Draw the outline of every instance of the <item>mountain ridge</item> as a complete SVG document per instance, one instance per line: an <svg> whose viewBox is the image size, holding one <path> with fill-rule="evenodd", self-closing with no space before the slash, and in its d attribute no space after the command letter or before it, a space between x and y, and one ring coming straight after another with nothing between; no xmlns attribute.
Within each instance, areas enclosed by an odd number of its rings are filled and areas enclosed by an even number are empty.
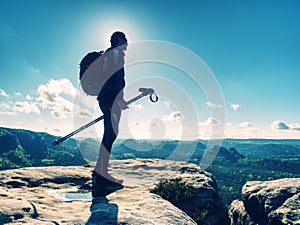
<svg viewBox="0 0 300 225"><path fill-rule="evenodd" d="M286 158L269 158L264 155L260 158L243 155L237 146L239 142L235 142L231 144L225 139L220 149L218 154L206 170L214 175L219 185L221 197L228 207L233 199L237 199L241 198L241 188L247 181L258 180L262 181L285 178L293 178L300 177L300 157ZM10 129L0 128L0 170L10 169L23 167L42 166L68 166L83 165L97 160L100 142L93 139L88 139L78 142L73 138L54 147L50 144L58 137L45 133L28 132L27 137L34 139L34 135L37 143L42 143L42 146L48 145L42 152L40 148L36 149L28 149L31 151L26 151L20 143L16 135L12 135L13 132L26 133L26 130ZM206 149L206 142L184 142L164 140L160 142L156 140L152 142L148 143L143 140L130 140L119 140L114 144L111 159L122 159L148 158L169 159L175 149L180 144L180 152L177 148L177 159L181 159L197 165L199 165L205 151L209 153ZM13 140L17 147L3 153L3 148L8 142L3 140L4 133L8 134L5 140ZM185 153L185 148L195 148L194 152L187 157ZM34 157L30 157L29 152L35 152L42 154L35 154ZM247 148L251 147L248 140L243 140L248 142Z"/></svg>

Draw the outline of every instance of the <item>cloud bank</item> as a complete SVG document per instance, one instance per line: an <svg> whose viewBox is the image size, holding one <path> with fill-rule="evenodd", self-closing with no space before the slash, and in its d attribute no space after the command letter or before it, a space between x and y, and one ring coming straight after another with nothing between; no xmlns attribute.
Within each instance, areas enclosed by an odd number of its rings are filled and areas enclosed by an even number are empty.
<svg viewBox="0 0 300 225"><path fill-rule="evenodd" d="M181 119L185 119L184 118L183 114L179 111L173 111L175 112L171 112L170 114L162 116L162 120L165 121L178 122L183 120Z"/></svg>
<svg viewBox="0 0 300 225"><path fill-rule="evenodd" d="M76 89L73 85L68 79L64 78L60 80L55 80L51 79L47 84L42 84L38 86L37 92L39 96L37 99L38 103L43 109L47 109L51 110L51 113L54 117L59 118L63 118L67 117L67 114L72 112L73 108L73 103L66 99L67 98L62 97L62 93L63 94L70 97L74 97L76 93Z"/></svg>
<svg viewBox="0 0 300 225"><path fill-rule="evenodd" d="M286 122L279 120L274 121L271 125L270 125L272 129L277 130L295 130L300 131L300 124L297 123L291 124L288 125Z"/></svg>
<svg viewBox="0 0 300 225"><path fill-rule="evenodd" d="M247 127L245 128L249 127L252 127L252 124L249 122L243 122L238 125L241 127Z"/></svg>
<svg viewBox="0 0 300 225"><path fill-rule="evenodd" d="M31 102L25 101L21 102L16 102L14 105L13 109L15 112L30 113L35 113L40 114L40 110L38 109L37 105Z"/></svg>

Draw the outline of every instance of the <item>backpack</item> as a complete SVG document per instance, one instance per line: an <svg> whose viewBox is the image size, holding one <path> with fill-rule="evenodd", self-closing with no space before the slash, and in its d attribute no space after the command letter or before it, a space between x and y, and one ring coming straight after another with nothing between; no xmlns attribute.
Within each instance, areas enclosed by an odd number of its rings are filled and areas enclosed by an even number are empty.
<svg viewBox="0 0 300 225"><path fill-rule="evenodd" d="M101 74L103 70L103 57L100 57L103 55L103 51L98 52L94 51L95 52L90 52L84 56L80 63L79 79L83 90L87 95L96 96L99 94L101 87Z"/></svg>

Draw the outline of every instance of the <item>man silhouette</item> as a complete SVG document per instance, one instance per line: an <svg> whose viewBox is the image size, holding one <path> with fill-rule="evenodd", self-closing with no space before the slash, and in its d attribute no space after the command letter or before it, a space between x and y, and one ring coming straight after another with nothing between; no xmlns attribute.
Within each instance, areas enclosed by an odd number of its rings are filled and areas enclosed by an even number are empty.
<svg viewBox="0 0 300 225"><path fill-rule="evenodd" d="M119 184L124 181L112 177L108 172L109 159L113 142L115 141L118 134L118 127L122 110L127 108L127 104L123 98L123 90L125 86L125 82L124 75L125 77L124 62L125 52L127 49L127 40L125 34L122 32L118 31L113 33L110 40L111 44L111 47L107 49L104 55L103 71L107 78L106 82L102 88L97 98L100 108L104 115L104 133L100 148L97 162L94 170L92 176L93 185L101 184L105 181L106 184Z"/></svg>

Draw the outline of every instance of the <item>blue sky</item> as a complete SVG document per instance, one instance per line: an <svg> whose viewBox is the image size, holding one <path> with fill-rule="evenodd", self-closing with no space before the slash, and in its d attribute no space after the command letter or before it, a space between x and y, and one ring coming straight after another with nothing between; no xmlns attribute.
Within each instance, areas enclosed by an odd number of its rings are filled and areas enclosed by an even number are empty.
<svg viewBox="0 0 300 225"><path fill-rule="evenodd" d="M190 50L204 61L212 71L222 91L225 103L222 107L226 110L225 121L220 121L210 115L210 110L218 105L205 99L205 94L196 94L198 89L183 77L180 81L175 75L173 82L182 87L191 98L198 115L198 120L189 123L197 123L200 138L209 138L212 127L218 125L218 121L226 126L225 137L249 137L300 138L300 106L299 101L300 91L299 87L300 75L300 2L296 0L244 1L173 1L69 1L65 0L25 1L0 1L1 80L0 85L0 126L22 128L49 132L55 134L64 135L81 125L73 121L74 101L78 84L78 65L81 59L88 51L108 48L110 34L116 30L123 30L127 35L130 43L146 40L155 40L171 42ZM173 101L160 96L164 101L153 108L144 100L130 111L128 126L134 138L144 138L151 137L149 129L153 120L160 120L165 131L164 138L179 138L183 120L192 120ZM147 65L147 69L171 82L174 69ZM130 69L127 74L127 84L132 83L140 75ZM93 107L93 114L98 115L97 107ZM126 137L127 133L125 129L119 135ZM95 99L90 99L92 106ZM151 112L146 115L146 109Z"/></svg>

